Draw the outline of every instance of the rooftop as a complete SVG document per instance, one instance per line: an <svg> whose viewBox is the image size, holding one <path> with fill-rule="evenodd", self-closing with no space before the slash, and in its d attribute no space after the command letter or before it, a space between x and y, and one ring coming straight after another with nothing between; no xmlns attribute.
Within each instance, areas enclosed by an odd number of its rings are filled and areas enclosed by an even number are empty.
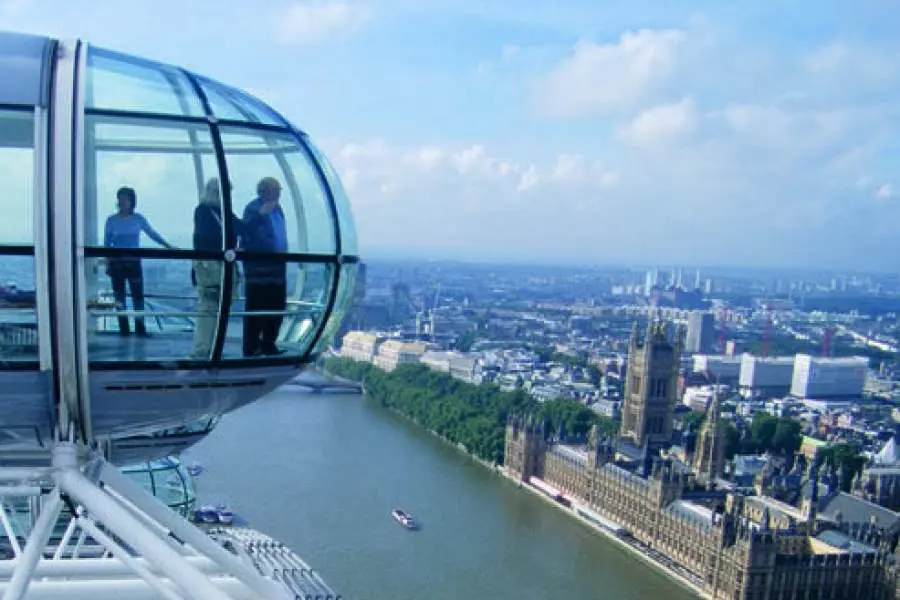
<svg viewBox="0 0 900 600"><path fill-rule="evenodd" d="M802 511L796 507L786 503L767 496L754 496L747 498L747 502L757 503L775 512L786 515L797 521L801 522L806 520Z"/></svg>
<svg viewBox="0 0 900 600"><path fill-rule="evenodd" d="M581 447L576 447L564 444L554 444L550 450L553 451L572 460L576 461L582 464L587 464L588 456L586 450Z"/></svg>
<svg viewBox="0 0 900 600"><path fill-rule="evenodd" d="M796 354L797 361L807 361L812 364L821 365L846 366L852 366L857 367L863 365L868 365L868 359L862 356L842 357L824 357L814 356L807 354Z"/></svg>
<svg viewBox="0 0 900 600"><path fill-rule="evenodd" d="M673 512L697 519L698 518L712 525L714 515L713 511L706 507L695 503L684 500L675 500L668 508Z"/></svg>
<svg viewBox="0 0 900 600"><path fill-rule="evenodd" d="M839 531L833 530L829 530L821 533L813 538L837 550L850 553L855 553L876 554L877 550L868 545L853 539Z"/></svg>
<svg viewBox="0 0 900 600"><path fill-rule="evenodd" d="M900 514L868 501L843 492L839 492L833 496L824 500L819 510L820 516L834 522L873 524L882 528L891 529L900 526Z"/></svg>

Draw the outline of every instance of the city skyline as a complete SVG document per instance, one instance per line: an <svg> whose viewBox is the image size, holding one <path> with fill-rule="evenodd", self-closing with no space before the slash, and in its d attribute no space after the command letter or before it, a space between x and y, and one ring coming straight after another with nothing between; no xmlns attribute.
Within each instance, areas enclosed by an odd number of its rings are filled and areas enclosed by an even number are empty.
<svg viewBox="0 0 900 600"><path fill-rule="evenodd" d="M180 64L246 88L272 104L321 142L341 173L354 205L362 255L409 254L429 257L553 263L670 263L897 271L898 180L889 167L897 125L900 72L895 62L900 21L887 2L821 3L814 13L799 7L720 6L710 2L653 5L643 2L598 7L576 0L559 12L548 7L432 2L425 8L410 2L274 2L261 9L248 2L236 2L227 11L210 2L113 7L106 4L0 0L3 29L84 38L99 45Z"/></svg>

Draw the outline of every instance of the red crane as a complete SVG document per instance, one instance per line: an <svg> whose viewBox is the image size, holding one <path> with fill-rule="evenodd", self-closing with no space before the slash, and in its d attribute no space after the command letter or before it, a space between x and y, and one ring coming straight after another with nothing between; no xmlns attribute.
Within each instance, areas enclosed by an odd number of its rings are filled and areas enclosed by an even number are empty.
<svg viewBox="0 0 900 600"><path fill-rule="evenodd" d="M723 309L722 316L721 327L719 339L719 345L720 349L723 354L725 353L725 338L729 313L727 306Z"/></svg>
<svg viewBox="0 0 900 600"><path fill-rule="evenodd" d="M763 306L764 312L763 316L764 318L764 326L762 340L762 349L761 353L763 357L768 357L770 351L772 328L772 321L770 309L772 305L766 304Z"/></svg>
<svg viewBox="0 0 900 600"><path fill-rule="evenodd" d="M831 341L832 329L831 327L826 326L823 331L822 346L821 352L823 357L830 357L831 355L830 345Z"/></svg>

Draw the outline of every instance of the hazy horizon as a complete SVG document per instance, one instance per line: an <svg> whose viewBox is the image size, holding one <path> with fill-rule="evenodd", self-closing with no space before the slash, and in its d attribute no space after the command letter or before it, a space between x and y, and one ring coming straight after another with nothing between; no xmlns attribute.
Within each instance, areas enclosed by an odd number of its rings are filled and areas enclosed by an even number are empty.
<svg viewBox="0 0 900 600"><path fill-rule="evenodd" d="M513 257L486 257L482 258L464 257L458 254L443 254L439 251L426 251L396 248L376 248L359 256L362 262L377 262L448 263L526 267L531 266L585 269L613 269L643 271L657 267L662 275L673 269L682 269L684 278L692 283L696 268L700 269L703 280L711 273L742 271L793 274L802 273L824 275L873 275L877 276L900 275L897 271L889 270L844 269L821 266L808 267L804 266L752 264L748 265L713 263L672 263L668 262L648 263L605 261L589 262L585 261L549 259L542 261L538 259L517 259Z"/></svg>

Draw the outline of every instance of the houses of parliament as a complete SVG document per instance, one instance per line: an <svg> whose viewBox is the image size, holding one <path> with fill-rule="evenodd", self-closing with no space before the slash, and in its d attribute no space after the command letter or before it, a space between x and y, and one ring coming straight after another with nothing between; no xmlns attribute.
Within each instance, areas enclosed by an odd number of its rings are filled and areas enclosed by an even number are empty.
<svg viewBox="0 0 900 600"><path fill-rule="evenodd" d="M667 556L708 598L740 600L862 599L883 600L899 598L894 553L900 528L896 514L840 491L835 473L812 461L807 465L798 457L779 473L767 468L748 487L724 478L724 431L719 420L719 400L714 396L695 444L682 444L672 430L683 335L661 321L653 321L642 335L635 326L630 339L620 434L604 439L595 427L585 439L572 439L562 431L557 433L528 415L511 416L506 430L505 469L509 475L556 495L557 499L642 548Z"/></svg>

